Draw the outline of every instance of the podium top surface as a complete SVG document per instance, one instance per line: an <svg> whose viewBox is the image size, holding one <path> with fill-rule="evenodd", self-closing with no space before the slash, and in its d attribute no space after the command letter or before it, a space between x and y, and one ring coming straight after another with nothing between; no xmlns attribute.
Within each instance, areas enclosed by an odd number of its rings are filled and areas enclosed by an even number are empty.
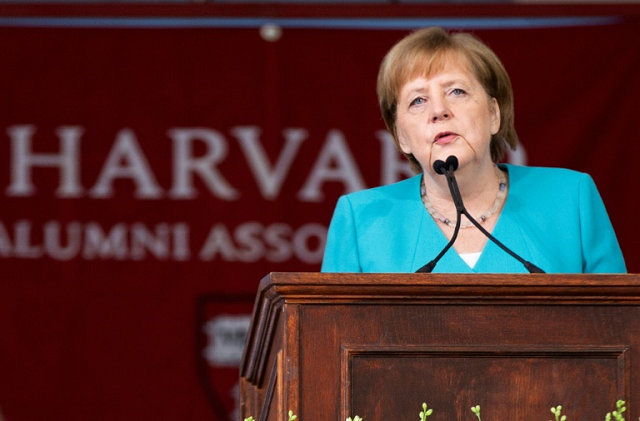
<svg viewBox="0 0 640 421"><path fill-rule="evenodd" d="M600 295L606 297L622 296L640 298L640 275L636 274L378 274L332 273L274 272L262 278L257 294L264 294L268 291L284 297L308 295L313 296L326 295L367 297L385 295L389 298L410 295L414 297L452 294L459 295L521 295L526 294L541 295Z"/></svg>

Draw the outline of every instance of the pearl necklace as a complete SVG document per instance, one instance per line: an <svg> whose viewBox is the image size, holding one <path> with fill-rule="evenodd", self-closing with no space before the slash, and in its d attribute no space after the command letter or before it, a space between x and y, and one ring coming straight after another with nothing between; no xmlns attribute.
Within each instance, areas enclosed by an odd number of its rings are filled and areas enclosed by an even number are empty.
<svg viewBox="0 0 640 421"><path fill-rule="evenodd" d="M482 223L492 216L499 208L502 204L506 196L507 184L506 178L503 172L494 164L494 168L499 179L499 189L492 207L487 211L479 216L480 223ZM422 201L426 209L433 218L451 227L455 228L456 224L444 216L434 209L429 200L426 193L426 188L424 182L424 175L422 178L420 192ZM473 222L467 221L465 222L461 222L460 228L465 228L473 226Z"/></svg>

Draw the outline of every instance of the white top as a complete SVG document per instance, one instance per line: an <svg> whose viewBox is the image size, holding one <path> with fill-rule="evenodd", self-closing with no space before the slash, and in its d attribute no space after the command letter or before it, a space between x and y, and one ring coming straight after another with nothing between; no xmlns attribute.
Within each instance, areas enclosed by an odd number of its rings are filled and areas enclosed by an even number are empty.
<svg viewBox="0 0 640 421"><path fill-rule="evenodd" d="M473 268L477 262L481 254L481 252L478 252L474 253L463 253L458 255L465 261L470 268Z"/></svg>

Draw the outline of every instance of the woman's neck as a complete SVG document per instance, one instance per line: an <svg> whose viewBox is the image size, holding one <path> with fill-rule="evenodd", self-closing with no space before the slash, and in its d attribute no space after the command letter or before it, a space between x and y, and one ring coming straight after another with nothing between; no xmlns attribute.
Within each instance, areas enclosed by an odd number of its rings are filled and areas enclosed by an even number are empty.
<svg viewBox="0 0 640 421"><path fill-rule="evenodd" d="M499 188L499 178L493 164L486 165L479 169L469 166L460 169L455 172L456 181L464 203L465 207L472 215L484 212L494 201ZM432 173L425 175L426 194L434 208L449 217L454 217L456 209L445 176Z"/></svg>

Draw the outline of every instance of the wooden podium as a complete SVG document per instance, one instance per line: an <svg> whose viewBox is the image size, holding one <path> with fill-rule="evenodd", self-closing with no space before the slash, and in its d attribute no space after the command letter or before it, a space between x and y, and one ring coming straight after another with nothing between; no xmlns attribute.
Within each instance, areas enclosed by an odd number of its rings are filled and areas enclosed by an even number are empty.
<svg viewBox="0 0 640 421"><path fill-rule="evenodd" d="M604 420L605 414L614 410L618 398L627 401L626 420L640 417L640 275L494 275L273 273L261 280L241 368L241 419L252 416L257 420L287 421L287 412L292 409L300 421L342 421L357 414L366 421L418 420L423 401L435 410L429 420L476 420L469 408L480 404L483 420L553 420L550 408L561 404L569 420Z"/></svg>

